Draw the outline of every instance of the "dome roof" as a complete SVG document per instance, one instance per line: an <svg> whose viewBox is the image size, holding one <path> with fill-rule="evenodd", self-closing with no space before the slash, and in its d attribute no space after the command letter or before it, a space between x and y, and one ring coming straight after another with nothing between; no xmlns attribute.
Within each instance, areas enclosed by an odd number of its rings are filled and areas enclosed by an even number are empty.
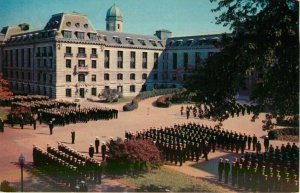
<svg viewBox="0 0 300 193"><path fill-rule="evenodd" d="M106 16L106 18L113 17L115 17L122 18L122 14L119 8L114 4L108 9Z"/></svg>

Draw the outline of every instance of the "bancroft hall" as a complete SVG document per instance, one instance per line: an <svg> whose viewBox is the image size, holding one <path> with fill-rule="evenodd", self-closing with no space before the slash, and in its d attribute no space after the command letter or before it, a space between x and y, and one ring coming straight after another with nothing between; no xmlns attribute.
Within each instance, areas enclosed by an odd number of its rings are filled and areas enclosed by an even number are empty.
<svg viewBox="0 0 300 193"><path fill-rule="evenodd" d="M10 87L14 93L40 94L49 96L56 99L84 99L96 97L106 88L115 88L122 92L124 96L134 96L143 91L162 86L175 87L181 87L184 80L200 63L212 54L220 50L218 44L221 40L222 34L214 34L176 37L172 37L172 32L165 30L157 30L153 36L127 33L123 33L123 17L119 8L115 4L108 9L106 16L106 30L96 30L87 17L78 13L61 13L53 15L42 30L30 31L28 24L21 24L17 26L11 26L3 27L0 36L0 58L1 70L4 76L8 80Z"/></svg>

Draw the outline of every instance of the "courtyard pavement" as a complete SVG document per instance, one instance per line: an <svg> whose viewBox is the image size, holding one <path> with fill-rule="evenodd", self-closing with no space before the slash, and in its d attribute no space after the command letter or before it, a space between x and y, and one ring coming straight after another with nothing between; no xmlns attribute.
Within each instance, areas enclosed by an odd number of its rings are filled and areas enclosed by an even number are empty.
<svg viewBox="0 0 300 193"><path fill-rule="evenodd" d="M57 142L62 142L82 153L87 154L90 142L94 144L95 137L98 136L101 143L111 137L115 138L118 137L124 138L124 134L125 130L134 132L140 130L152 127L160 127L171 126L175 124L194 122L210 126L214 126L218 123L210 120L201 120L193 117L188 120L183 116L180 115L180 109L181 105L173 105L169 108L158 108L153 105L157 97L141 101L137 110L129 112L123 112L122 108L125 103L114 104L114 105L99 103L81 102L81 106L102 106L114 108L119 110L118 119L93 121L86 123L71 124L64 127L60 126L54 126L53 135L49 135L49 128L46 124L38 125L35 131L31 125L26 125L22 131L18 125L13 128L5 124L5 132L0 134L0 181L7 180L13 184L18 189L20 189L20 169L18 165L18 157L22 152L26 159L24 179L24 191L69 191L64 185L55 183L54 181L46 176L40 176L38 177L31 172L32 162L32 150L33 144L37 145L46 150L47 144L57 147ZM194 177L199 177L216 182L217 164L219 157L232 158L237 155L227 152L218 151L209 154L209 163L201 159L199 163L191 162L186 162L182 167L171 165L167 165L167 167ZM262 128L263 113L256 122L251 122L251 116L249 115L231 118L223 122L223 128L252 135L255 133L261 142L263 142L262 138L267 134ZM102 185L89 185L89 191L129 191L133 188L120 183L115 179L105 176ZM75 144L71 144L71 128L76 132ZM273 146L280 145L287 142L277 141L269 141ZM100 159L100 154L96 155L96 159Z"/></svg>

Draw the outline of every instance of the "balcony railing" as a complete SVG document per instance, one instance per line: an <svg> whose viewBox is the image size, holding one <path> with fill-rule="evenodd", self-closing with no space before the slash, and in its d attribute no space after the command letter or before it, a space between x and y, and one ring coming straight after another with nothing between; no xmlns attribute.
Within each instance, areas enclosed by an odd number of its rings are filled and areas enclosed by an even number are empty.
<svg viewBox="0 0 300 193"><path fill-rule="evenodd" d="M73 54L71 53L66 53L65 52L64 57L73 57Z"/></svg>
<svg viewBox="0 0 300 193"><path fill-rule="evenodd" d="M80 66L78 65L76 69L78 73L79 72L88 72L89 71L89 67L87 65L85 66Z"/></svg>
<svg viewBox="0 0 300 193"><path fill-rule="evenodd" d="M98 58L98 54L92 54L91 53L90 58Z"/></svg>
<svg viewBox="0 0 300 193"><path fill-rule="evenodd" d="M78 53L77 56L79 58L86 58L87 57L86 53Z"/></svg>

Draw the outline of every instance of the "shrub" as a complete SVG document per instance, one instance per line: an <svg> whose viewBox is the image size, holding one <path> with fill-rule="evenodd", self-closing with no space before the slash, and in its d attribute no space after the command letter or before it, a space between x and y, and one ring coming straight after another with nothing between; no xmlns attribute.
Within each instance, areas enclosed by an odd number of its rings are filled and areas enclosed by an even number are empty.
<svg viewBox="0 0 300 193"><path fill-rule="evenodd" d="M154 89L150 91L141 92L140 94L136 96L134 100L130 103L127 103L127 104L123 106L123 110L126 111L131 111L137 108L138 108L138 102L145 99L161 95L165 95L175 93L179 93L180 91L180 89L176 88L168 88L166 89ZM136 101L136 105L135 103Z"/></svg>
<svg viewBox="0 0 300 193"><path fill-rule="evenodd" d="M161 154L157 147L151 141L147 140L137 140L123 141L119 138L116 140L111 140L108 144L108 150L109 148L106 170L109 172L115 173L132 172L138 172L147 171L158 168L163 164Z"/></svg>
<svg viewBox="0 0 300 193"><path fill-rule="evenodd" d="M16 192L15 188L10 185L8 181L5 180L1 182L0 187L0 191L7 192Z"/></svg>
<svg viewBox="0 0 300 193"><path fill-rule="evenodd" d="M107 102L117 102L119 99L120 98L122 97L122 93L116 89L112 89L106 88L108 89L104 89L101 94L100 97L103 97L106 103Z"/></svg>
<svg viewBox="0 0 300 193"><path fill-rule="evenodd" d="M171 94L172 95L167 95L159 97L156 101L156 106L159 107L166 108L170 107L171 103L172 105L171 101L170 101L173 95Z"/></svg>
<svg viewBox="0 0 300 193"><path fill-rule="evenodd" d="M269 139L277 139L281 136L288 135L294 136L298 136L299 134L299 129L297 128L284 128L282 129L278 129L269 131L268 133Z"/></svg>
<svg viewBox="0 0 300 193"><path fill-rule="evenodd" d="M126 111L131 111L138 108L138 103L136 99L134 99L129 103L127 103L127 104L123 106L123 110Z"/></svg>

